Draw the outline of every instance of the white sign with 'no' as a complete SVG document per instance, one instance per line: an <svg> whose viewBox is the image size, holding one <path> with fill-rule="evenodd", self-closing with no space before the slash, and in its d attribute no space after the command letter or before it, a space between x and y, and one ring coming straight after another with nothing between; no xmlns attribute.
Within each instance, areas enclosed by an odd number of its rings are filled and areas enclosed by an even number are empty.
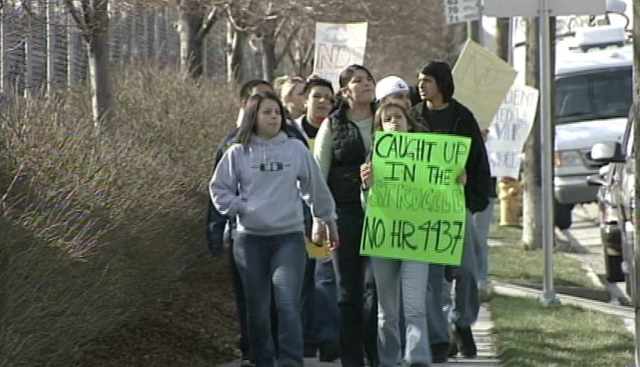
<svg viewBox="0 0 640 367"><path fill-rule="evenodd" d="M444 0L444 7L447 24L452 24L465 22L480 19L481 15L481 9L480 0Z"/></svg>

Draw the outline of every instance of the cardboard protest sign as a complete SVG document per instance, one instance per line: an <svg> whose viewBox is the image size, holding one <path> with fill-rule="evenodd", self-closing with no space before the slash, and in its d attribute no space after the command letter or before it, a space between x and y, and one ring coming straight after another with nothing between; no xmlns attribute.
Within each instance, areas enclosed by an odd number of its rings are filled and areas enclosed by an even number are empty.
<svg viewBox="0 0 640 367"><path fill-rule="evenodd" d="M455 89L454 97L468 107L474 114L481 128L488 128L494 116L514 81L516 76L516 71L507 63L475 42L468 40L453 70Z"/></svg>
<svg viewBox="0 0 640 367"><path fill-rule="evenodd" d="M492 176L499 177L511 177L518 178L521 162L520 154L532 127L536 114L538 102L538 90L524 85L513 85L496 114L490 127L486 145L490 163Z"/></svg>
<svg viewBox="0 0 640 367"><path fill-rule="evenodd" d="M332 82L335 88L338 89L338 77L340 72L346 67L352 64L363 64L367 37L367 23L347 23L343 24L325 23L319 23L316 23L314 63L314 73Z"/></svg>
<svg viewBox="0 0 640 367"><path fill-rule="evenodd" d="M464 241L466 210L463 184L457 183L457 178L464 170L471 143L469 138L444 134L376 132L372 164L374 182L368 194L366 215L363 230L360 251L363 255L456 265L460 263Z"/></svg>

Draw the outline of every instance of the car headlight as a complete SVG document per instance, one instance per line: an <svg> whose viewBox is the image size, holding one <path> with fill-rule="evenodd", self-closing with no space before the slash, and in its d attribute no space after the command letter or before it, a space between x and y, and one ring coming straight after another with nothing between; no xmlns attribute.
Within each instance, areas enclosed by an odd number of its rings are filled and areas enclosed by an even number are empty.
<svg viewBox="0 0 640 367"><path fill-rule="evenodd" d="M556 168L561 167L583 167L583 162L579 151L571 150L566 151L559 151L555 152L554 162Z"/></svg>

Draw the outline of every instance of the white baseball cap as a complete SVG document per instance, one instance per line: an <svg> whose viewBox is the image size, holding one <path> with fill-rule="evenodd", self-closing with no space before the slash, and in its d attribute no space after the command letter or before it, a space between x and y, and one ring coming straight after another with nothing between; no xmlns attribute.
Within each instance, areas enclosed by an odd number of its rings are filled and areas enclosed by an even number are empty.
<svg viewBox="0 0 640 367"><path fill-rule="evenodd" d="M399 93L409 93L409 87L406 82L402 79L396 76L388 76L378 81L376 85L375 92L376 99L379 101L388 96Z"/></svg>

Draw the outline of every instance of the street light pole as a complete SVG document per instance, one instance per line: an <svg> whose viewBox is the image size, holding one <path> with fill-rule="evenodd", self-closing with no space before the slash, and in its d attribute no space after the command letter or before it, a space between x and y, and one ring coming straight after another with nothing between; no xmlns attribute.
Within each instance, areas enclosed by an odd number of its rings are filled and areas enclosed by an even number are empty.
<svg viewBox="0 0 640 367"><path fill-rule="evenodd" d="M559 301L555 293L553 279L553 256L554 234L553 203L553 174L551 162L551 157L553 156L552 137L553 128L551 118L551 73L550 69L551 59L549 7L548 0L540 0L539 22L540 64L540 119L541 153L542 209L542 217L544 264L544 276L542 301L543 305L559 304Z"/></svg>

